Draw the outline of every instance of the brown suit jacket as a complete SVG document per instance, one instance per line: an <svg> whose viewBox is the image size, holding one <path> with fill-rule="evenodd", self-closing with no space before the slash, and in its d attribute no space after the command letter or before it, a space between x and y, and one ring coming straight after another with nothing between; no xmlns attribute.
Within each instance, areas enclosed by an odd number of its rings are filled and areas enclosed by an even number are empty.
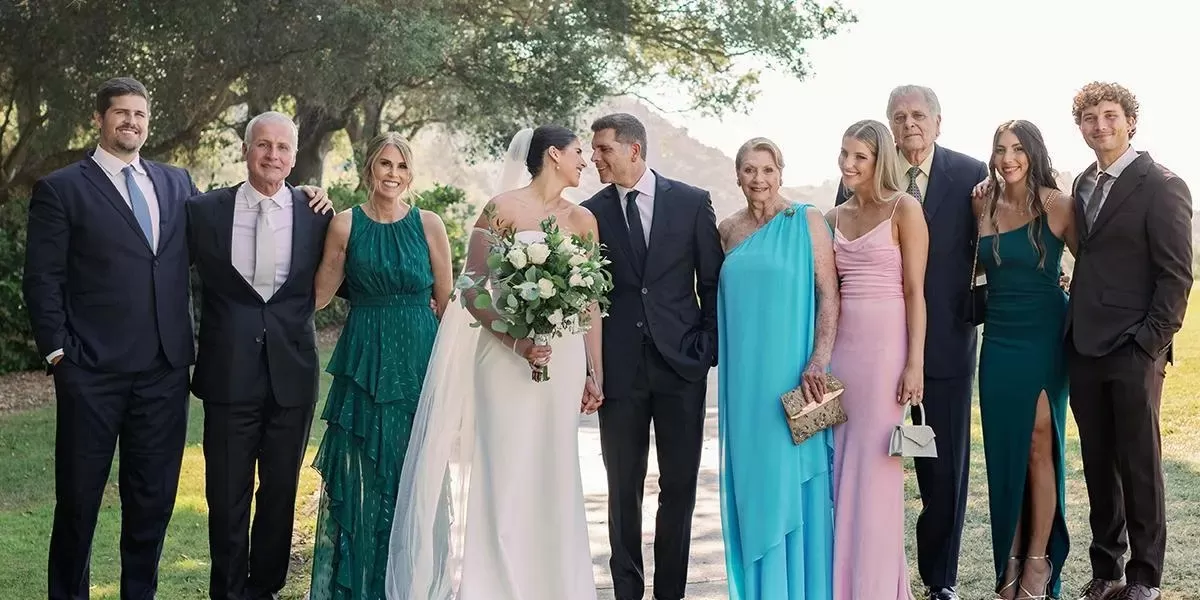
<svg viewBox="0 0 1200 600"><path fill-rule="evenodd" d="M1190 192L1183 180L1153 160L1147 152L1142 152L1115 181L1092 227L1087 227L1084 215L1085 200L1076 193L1081 179L1098 167L1094 164L1078 176L1073 185L1077 221L1080 233L1079 248L1072 279L1066 329L1076 350L1084 356L1096 357L1106 355L1131 340L1153 358L1166 353L1169 361L1172 357L1171 344L1175 333L1181 328L1193 279L1192 258L1192 206Z"/></svg>

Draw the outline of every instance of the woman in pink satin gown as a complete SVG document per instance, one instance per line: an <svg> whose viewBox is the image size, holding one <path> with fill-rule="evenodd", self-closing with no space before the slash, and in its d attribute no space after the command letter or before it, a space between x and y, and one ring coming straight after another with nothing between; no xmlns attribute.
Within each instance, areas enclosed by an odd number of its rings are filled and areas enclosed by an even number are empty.
<svg viewBox="0 0 1200 600"><path fill-rule="evenodd" d="M834 230L835 261L841 281L840 317L831 362L832 373L847 385L841 400L849 420L835 428L834 483L835 487L834 600L908 600L912 598L905 555L904 474L902 459L887 455L891 430L903 419L905 406L922 401L925 328L924 275L928 249L928 232L922 208L916 199L900 190L893 139L886 125L869 119L850 126L843 138L839 161L843 186L850 193L848 200L828 213L827 218Z"/></svg>

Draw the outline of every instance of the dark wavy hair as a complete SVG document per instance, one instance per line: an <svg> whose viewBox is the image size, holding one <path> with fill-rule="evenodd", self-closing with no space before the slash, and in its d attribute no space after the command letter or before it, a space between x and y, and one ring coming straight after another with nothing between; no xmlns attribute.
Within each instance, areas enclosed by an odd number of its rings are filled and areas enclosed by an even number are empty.
<svg viewBox="0 0 1200 600"><path fill-rule="evenodd" d="M531 176L536 177L543 169L547 150L552 147L562 150L578 139L578 135L570 129L558 125L548 124L539 126L534 130L530 139L530 145L528 154L526 158L526 166Z"/></svg>
<svg viewBox="0 0 1200 600"><path fill-rule="evenodd" d="M1025 120L1013 120L1001 124L996 130L993 138L992 157L989 161L989 172L993 181L1001 181L995 158L1001 134L1008 131L1015 135L1028 159L1028 166L1025 181L1030 209L1034 216L1027 230L1029 240L1036 249L1039 257L1038 269L1043 269L1045 265L1045 249L1042 224L1046 216L1046 209L1039 193L1040 188L1059 189L1042 134L1034 124ZM993 244L993 257L998 265L1000 261L998 248L1000 243L996 217L998 202L1001 193L999 185L993 185L990 199L985 209L985 213L997 234Z"/></svg>

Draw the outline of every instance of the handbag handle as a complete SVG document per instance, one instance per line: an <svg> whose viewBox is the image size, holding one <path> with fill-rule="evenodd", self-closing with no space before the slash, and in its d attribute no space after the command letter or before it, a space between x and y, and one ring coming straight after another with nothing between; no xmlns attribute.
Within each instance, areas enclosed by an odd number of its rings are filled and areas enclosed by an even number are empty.
<svg viewBox="0 0 1200 600"><path fill-rule="evenodd" d="M923 403L919 403L921 404L910 405L915 409L919 410L921 415L922 425L927 425L927 422L924 408ZM902 413L900 421L900 425L903 425L905 421L905 417L903 413Z"/></svg>

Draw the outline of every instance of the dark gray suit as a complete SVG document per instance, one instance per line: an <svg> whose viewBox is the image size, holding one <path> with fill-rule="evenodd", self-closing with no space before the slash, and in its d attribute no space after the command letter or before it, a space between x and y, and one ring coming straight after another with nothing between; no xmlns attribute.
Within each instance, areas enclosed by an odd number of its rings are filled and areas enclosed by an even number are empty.
<svg viewBox="0 0 1200 600"><path fill-rule="evenodd" d="M291 262L287 280L266 303L232 263L232 238L235 196L239 185L196 196L187 202L189 243L202 284L198 357L192 381L192 391L205 405L204 446L212 564L210 595L215 600L257 600L278 592L284 585L289 561L296 492L318 390L319 364L314 327L315 298L314 283L331 214L314 214L304 193L291 188L293 217ZM249 530L249 514L256 464L260 481L252 534Z"/></svg>

